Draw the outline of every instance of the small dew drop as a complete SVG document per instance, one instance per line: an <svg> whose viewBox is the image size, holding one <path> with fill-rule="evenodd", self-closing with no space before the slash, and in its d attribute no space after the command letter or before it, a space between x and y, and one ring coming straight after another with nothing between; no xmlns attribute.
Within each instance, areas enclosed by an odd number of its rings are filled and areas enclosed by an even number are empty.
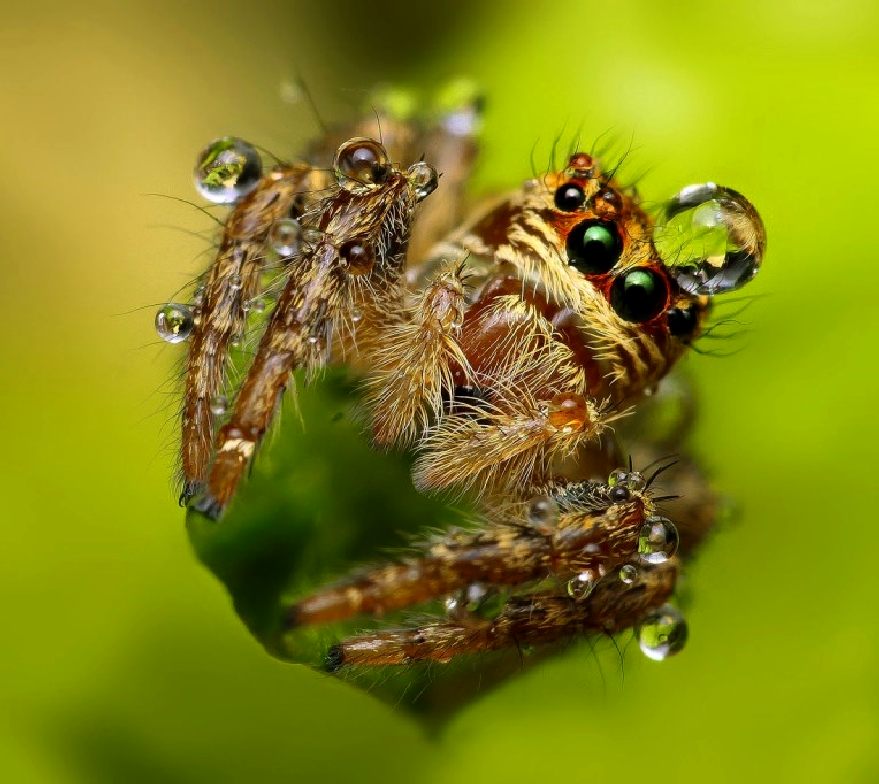
<svg viewBox="0 0 879 784"><path fill-rule="evenodd" d="M162 340L172 344L183 342L190 336L195 325L193 309L188 305L177 303L169 303L160 308L156 313L155 326L157 333Z"/></svg>
<svg viewBox="0 0 879 784"><path fill-rule="evenodd" d="M679 611L671 605L665 604L646 617L636 632L640 649L648 658L658 661L663 660L680 652L686 644L688 633L686 621Z"/></svg>
<svg viewBox="0 0 879 784"><path fill-rule="evenodd" d="M265 298L257 297L249 302L249 307L251 311L257 313L261 313L265 312L266 306Z"/></svg>
<svg viewBox="0 0 879 784"><path fill-rule="evenodd" d="M242 279L240 274L236 273L229 278L229 285L233 290L237 290L241 289L242 285Z"/></svg>
<svg viewBox="0 0 879 784"><path fill-rule="evenodd" d="M353 323L359 323L363 319L363 315L362 311L356 308L352 308L350 312L350 318Z"/></svg>
<svg viewBox="0 0 879 784"><path fill-rule="evenodd" d="M211 413L217 416L222 416L228 411L228 399L223 395L217 395L211 399L210 406Z"/></svg>
<svg viewBox="0 0 879 784"><path fill-rule="evenodd" d="M286 218L275 222L270 230L269 243L272 249L282 258L290 258L298 254L300 248L301 228L300 224L296 219Z"/></svg>
<svg viewBox="0 0 879 784"><path fill-rule="evenodd" d="M558 519L558 507L554 499L546 495L540 495L531 500L528 507L528 520L537 527L544 530L549 530L555 525Z"/></svg>
<svg viewBox="0 0 879 784"><path fill-rule="evenodd" d="M679 543L679 536L675 525L665 517L657 516L652 516L647 518L639 533L638 544L638 553L642 562L650 564L659 564L665 562L675 554Z"/></svg>
<svg viewBox="0 0 879 784"><path fill-rule="evenodd" d="M422 200L432 193L438 187L438 175L436 169L429 164L423 161L418 161L409 168L407 172L408 178L414 189L417 199Z"/></svg>
<svg viewBox="0 0 879 784"><path fill-rule="evenodd" d="M623 564L619 570L619 578L625 585L632 585L636 580L638 575L637 568L632 564Z"/></svg>
<svg viewBox="0 0 879 784"><path fill-rule="evenodd" d="M262 175L262 163L259 155L254 147L240 138L228 136L213 141L199 154L194 171L195 186L200 195L211 202L219 204L232 204L236 202L256 187Z"/></svg>
<svg viewBox="0 0 879 784"><path fill-rule="evenodd" d="M567 583L567 592L570 597L577 601L581 601L587 598L591 593L594 587L594 583L589 572L584 572L577 575Z"/></svg>

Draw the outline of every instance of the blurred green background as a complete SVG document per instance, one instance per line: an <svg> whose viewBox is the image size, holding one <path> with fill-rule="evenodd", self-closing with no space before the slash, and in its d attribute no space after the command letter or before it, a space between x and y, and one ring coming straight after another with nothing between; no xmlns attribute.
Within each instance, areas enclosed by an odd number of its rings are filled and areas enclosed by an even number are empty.
<svg viewBox="0 0 879 784"><path fill-rule="evenodd" d="M0 495L3 620L0 653L0 779L11 782L482 781L514 782L648 779L652 781L879 781L879 578L874 564L877 362L875 192L879 167L879 7L866 0L723 3L461 2L181 3L131 1L124 3L12 3L0 17L0 298L8 330L0 361L0 388L5 416ZM608 130L634 140L646 198L660 200L684 184L712 179L742 190L758 205L769 229L769 259L749 293L767 294L748 313L752 334L734 357L688 359L704 403L695 443L720 488L743 506L741 522L715 538L691 570L690 645L680 657L658 665L631 653L624 663L581 649L528 672L459 714L434 738L405 715L338 681L268 657L240 623L219 583L193 557L172 491L174 349L155 345L151 308L116 316L164 299L206 264L202 244L177 229L205 230L206 220L187 206L143 195L154 192L191 197L190 170L195 153L209 138L231 132L292 156L315 129L305 107L285 99L298 68L329 117L349 118L372 83L384 80L432 86L460 73L475 77L488 93L485 151L475 191L517 184L529 171L531 145L582 123L586 139Z"/></svg>

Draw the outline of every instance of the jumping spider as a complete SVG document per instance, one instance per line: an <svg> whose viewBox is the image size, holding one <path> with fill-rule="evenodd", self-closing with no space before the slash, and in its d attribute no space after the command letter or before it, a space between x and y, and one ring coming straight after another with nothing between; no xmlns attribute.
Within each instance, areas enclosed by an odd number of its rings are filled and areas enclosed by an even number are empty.
<svg viewBox="0 0 879 784"><path fill-rule="evenodd" d="M680 650L687 633L682 617L666 602L674 591L680 555L692 549L711 524L699 501L681 505L677 525L658 513L651 485L665 464L648 479L624 464L612 423L627 421L703 331L715 296L740 287L757 273L765 250L765 230L754 208L737 192L711 183L686 187L666 204L658 226L628 189L590 153L574 151L563 168L528 180L523 187L464 218L462 197L477 151L479 111L475 100L425 122L380 111L348 133L324 138L307 161L277 165L265 174L254 147L228 136L211 144L199 157L195 180L202 196L230 206L215 262L201 279L192 305L166 304L157 315L157 329L170 343L189 338L182 415L182 503L217 521L233 497L296 369L310 377L328 363L346 363L362 376L363 403L375 447L414 449L413 481L425 492L467 493L481 509L471 530L453 530L424 541L415 555L362 571L289 602L282 610L285 628L292 629L445 601L447 618L360 634L328 647L325 666L334 671L349 665L396 665L420 660L446 662L461 654L552 642L589 632L612 633L638 626L642 648L657 659ZM262 310L273 299L258 347L238 389L227 397L229 348L239 340L250 310ZM702 229L716 240L710 253L667 242ZM705 499L706 493L675 480L674 489ZM656 448L637 441L627 445L630 454ZM488 598L499 603L486 615Z"/></svg>

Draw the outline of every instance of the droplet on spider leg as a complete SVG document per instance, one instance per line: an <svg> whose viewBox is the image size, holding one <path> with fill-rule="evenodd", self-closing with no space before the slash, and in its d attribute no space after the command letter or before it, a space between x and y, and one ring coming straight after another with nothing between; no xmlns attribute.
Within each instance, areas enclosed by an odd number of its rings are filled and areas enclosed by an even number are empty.
<svg viewBox="0 0 879 784"><path fill-rule="evenodd" d="M420 200L425 198L433 192L438 186L438 174L435 168L424 161L419 161L408 168L407 176L415 191L416 197Z"/></svg>
<svg viewBox="0 0 879 784"><path fill-rule="evenodd" d="M193 309L188 305L177 303L169 303L160 308L156 313L155 326L157 333L163 341L173 344L184 342L190 335L195 325L195 319Z"/></svg>
<svg viewBox="0 0 879 784"><path fill-rule="evenodd" d="M554 499L546 495L541 495L533 498L529 503L527 513L529 522L539 529L545 531L551 530L556 524L558 520L558 506Z"/></svg>
<svg viewBox="0 0 879 784"><path fill-rule="evenodd" d="M238 273L234 273L229 279L229 285L232 290L240 290L242 287L242 276Z"/></svg>
<svg viewBox="0 0 879 784"><path fill-rule="evenodd" d="M194 171L195 186L200 195L211 202L219 204L233 204L255 188L262 176L262 164L259 154L253 146L237 137L228 136L214 140L199 154Z"/></svg>
<svg viewBox="0 0 879 784"><path fill-rule="evenodd" d="M650 564L657 564L665 562L674 555L678 547L679 539L678 531L673 523L665 517L657 516L652 516L647 518L639 533L638 542L638 553L642 562Z"/></svg>
<svg viewBox="0 0 879 784"><path fill-rule="evenodd" d="M339 249L339 255L341 260L346 266L347 271L349 275L358 276L368 275L372 271L375 261L375 255L371 245L360 240L355 239L344 243Z"/></svg>
<svg viewBox="0 0 879 784"><path fill-rule="evenodd" d="M229 401L225 395L215 395L210 402L210 412L216 416L222 416L227 412Z"/></svg>
<svg viewBox="0 0 879 784"><path fill-rule="evenodd" d="M200 308L203 306L205 297L205 286L202 284L195 289L193 296L193 306L196 308Z"/></svg>
<svg viewBox="0 0 879 784"><path fill-rule="evenodd" d="M277 220L271 228L269 236L269 245L280 258L291 258L299 253L302 229L299 221L291 218Z"/></svg>
<svg viewBox="0 0 879 784"><path fill-rule="evenodd" d="M262 297L255 297L254 299L250 300L249 305L252 312L260 314L265 312L266 306L266 300Z"/></svg>
<svg viewBox="0 0 879 784"><path fill-rule="evenodd" d="M666 604L649 614L637 628L636 633L640 649L648 658L658 661L663 660L680 652L686 644L688 633L686 621L679 611L671 605Z"/></svg>
<svg viewBox="0 0 879 784"><path fill-rule="evenodd" d="M712 295L740 288L756 276L762 263L766 242L765 229L758 213L746 198L736 191L711 183L686 186L666 206L664 215L654 234L654 242L662 259L670 268L680 288L692 294Z"/></svg>
<svg viewBox="0 0 879 784"><path fill-rule="evenodd" d="M582 572L568 581L567 586L567 592L570 597L577 601L585 600L591 593L594 587L594 581L590 573L586 572Z"/></svg>
<svg viewBox="0 0 879 784"><path fill-rule="evenodd" d="M349 312L350 320L355 324L360 322L363 318L363 314L361 310L357 307L353 307Z"/></svg>
<svg viewBox="0 0 879 784"><path fill-rule="evenodd" d="M386 181L391 171L390 163L384 147L375 140L364 137L355 137L343 143L338 149L334 161L334 170L339 186L344 190L355 192L363 192L379 186Z"/></svg>
<svg viewBox="0 0 879 784"><path fill-rule="evenodd" d="M632 585L637 578L638 574L637 568L632 564L625 564L620 567L618 574L620 581L627 585Z"/></svg>

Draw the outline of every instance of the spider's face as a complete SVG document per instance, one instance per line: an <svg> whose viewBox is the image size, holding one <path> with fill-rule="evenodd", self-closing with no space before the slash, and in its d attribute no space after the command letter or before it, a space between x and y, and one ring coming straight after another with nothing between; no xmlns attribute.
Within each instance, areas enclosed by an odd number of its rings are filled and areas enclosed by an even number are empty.
<svg viewBox="0 0 879 784"><path fill-rule="evenodd" d="M685 188L667 206L659 228L640 205L634 192L621 186L589 155L577 152L564 170L527 183L519 199L511 199L484 215L472 228L469 238L476 255L489 255L514 267L528 294L578 357L587 374L591 393L621 399L636 396L657 383L701 332L711 308L712 296L742 286L757 273L765 244L762 224L750 204L735 192L710 184ZM702 255L686 244L693 233L701 237L713 234L714 245Z"/></svg>

